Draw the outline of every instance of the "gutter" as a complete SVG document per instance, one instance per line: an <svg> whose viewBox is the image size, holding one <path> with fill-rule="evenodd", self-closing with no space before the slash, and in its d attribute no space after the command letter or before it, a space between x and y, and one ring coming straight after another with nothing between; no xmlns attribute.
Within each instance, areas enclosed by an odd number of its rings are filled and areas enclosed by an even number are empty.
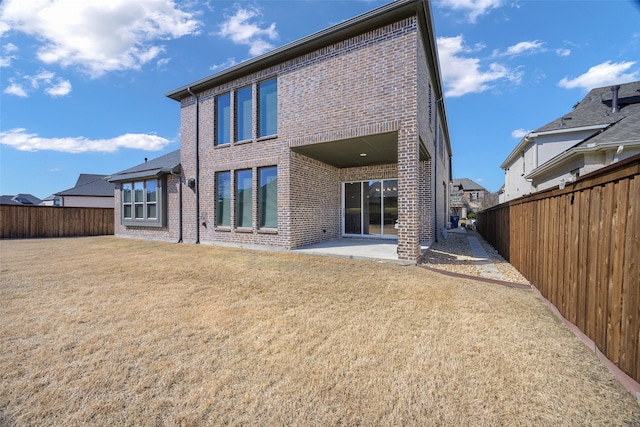
<svg viewBox="0 0 640 427"><path fill-rule="evenodd" d="M195 169L195 184L196 206L196 216L195 220L196 230L196 239L195 244L200 244L200 204L199 181L200 176L199 167L199 98L191 91L191 87L187 87L187 92L192 95L195 99Z"/></svg>

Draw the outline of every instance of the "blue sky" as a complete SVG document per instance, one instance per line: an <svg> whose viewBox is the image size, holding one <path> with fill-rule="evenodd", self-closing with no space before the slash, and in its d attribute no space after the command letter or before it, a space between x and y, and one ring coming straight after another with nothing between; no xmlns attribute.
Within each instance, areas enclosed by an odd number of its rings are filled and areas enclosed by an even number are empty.
<svg viewBox="0 0 640 427"><path fill-rule="evenodd" d="M179 2L160 0L1 0L0 9L0 194L30 193L41 198L74 186L79 173L111 174L179 148L179 103L164 97L165 93L235 64L387 3L383 1L214 1L190 0ZM433 0L432 6L445 92L445 99L454 154L453 173L456 178L470 178L494 192L504 183L504 175L499 166L524 134L567 112L593 87L640 80L640 0Z"/></svg>

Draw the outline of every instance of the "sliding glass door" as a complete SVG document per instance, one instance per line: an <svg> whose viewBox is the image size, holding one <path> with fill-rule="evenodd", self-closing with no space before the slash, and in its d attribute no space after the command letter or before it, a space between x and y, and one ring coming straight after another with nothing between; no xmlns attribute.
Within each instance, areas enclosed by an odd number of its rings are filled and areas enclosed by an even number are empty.
<svg viewBox="0 0 640 427"><path fill-rule="evenodd" d="M350 182L345 182L343 188L343 234L349 236L362 236L393 237L397 236L397 230L395 226L398 215L397 190L397 178L388 180L377 180Z"/></svg>

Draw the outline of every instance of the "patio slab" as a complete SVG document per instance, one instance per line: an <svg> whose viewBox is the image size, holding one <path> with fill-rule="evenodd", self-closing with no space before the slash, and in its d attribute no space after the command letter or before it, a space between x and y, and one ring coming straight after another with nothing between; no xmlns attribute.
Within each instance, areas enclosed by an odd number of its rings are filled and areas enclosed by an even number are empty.
<svg viewBox="0 0 640 427"><path fill-rule="evenodd" d="M291 252L356 259L366 259L390 262L394 262L407 265L416 264L416 261L404 260L399 260L397 254L397 242L394 240L385 241L381 240L343 238L341 239L335 239L295 249ZM421 250L422 254L429 247L430 243L421 243Z"/></svg>

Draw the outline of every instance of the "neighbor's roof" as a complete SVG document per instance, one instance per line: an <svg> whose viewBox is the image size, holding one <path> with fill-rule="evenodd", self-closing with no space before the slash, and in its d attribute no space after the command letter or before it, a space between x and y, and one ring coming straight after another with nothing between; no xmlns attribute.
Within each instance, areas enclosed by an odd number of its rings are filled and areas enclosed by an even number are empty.
<svg viewBox="0 0 640 427"><path fill-rule="evenodd" d="M467 178L463 178L459 179L453 179L452 182L453 186L458 186L462 187L462 189L466 191L481 190L487 191L486 189L479 184L472 180Z"/></svg>
<svg viewBox="0 0 640 427"><path fill-rule="evenodd" d="M157 158L145 162L133 167L112 175L108 179L109 182L125 181L131 179L159 176L171 173L178 173L181 171L180 156L180 150L176 150Z"/></svg>
<svg viewBox="0 0 640 427"><path fill-rule="evenodd" d="M439 73L439 65L431 12L428 0L397 0L313 34L241 63L205 78L167 93L166 96L178 101L191 96L190 92L200 92L248 74L283 62L362 33L397 21L404 18L417 15L424 31L427 48L430 52L427 59L431 67L438 71L432 76L435 85L434 89L437 100L442 97L442 86Z"/></svg>
<svg viewBox="0 0 640 427"><path fill-rule="evenodd" d="M114 197L114 184L107 181L107 175L87 174L80 174L75 186L72 188L59 192L55 193L56 196L74 196L97 197Z"/></svg>
<svg viewBox="0 0 640 427"><path fill-rule="evenodd" d="M589 143L596 143L604 140L612 142L617 138L619 133L622 138L628 133L637 135L640 122L638 104L640 100L640 81L633 82L619 85L618 96L619 112L612 112L613 85L593 89L569 112L527 134L514 149L500 166L503 170L515 159L525 147L532 143L531 138L546 134L569 133L574 131L591 130L602 133L596 135L597 139L590 138ZM611 132L617 125L623 123L624 125ZM586 139L578 144L586 143Z"/></svg>
<svg viewBox="0 0 640 427"><path fill-rule="evenodd" d="M0 204L9 205L39 205L42 201L42 200L30 194L21 193L17 195L4 195L0 196Z"/></svg>

